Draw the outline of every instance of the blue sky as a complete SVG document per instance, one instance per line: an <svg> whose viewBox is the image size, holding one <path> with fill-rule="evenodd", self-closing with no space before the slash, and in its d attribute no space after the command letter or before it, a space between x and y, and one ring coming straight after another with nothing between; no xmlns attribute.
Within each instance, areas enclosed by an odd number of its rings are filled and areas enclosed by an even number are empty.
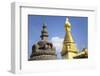
<svg viewBox="0 0 100 76"><path fill-rule="evenodd" d="M28 15L28 56L30 56L32 50L31 49L33 44L34 44L40 40L40 37L42 28L43 22L45 22L47 26L49 37L49 41L54 42L55 42L54 44L56 48L56 44L58 39L58 44L60 40L62 42L64 38L65 34L64 23L65 25L66 16L47 16L35 15ZM79 50L83 50L81 49L85 47L88 48L88 18L86 17L78 17L78 16L76 17L72 16L67 16L68 17L69 17L69 22L70 20L72 30L71 31L73 37L76 43ZM57 48L57 52L59 58L59 51ZM61 46L59 45L61 44L57 45L57 47ZM56 41L54 41L55 39Z"/></svg>

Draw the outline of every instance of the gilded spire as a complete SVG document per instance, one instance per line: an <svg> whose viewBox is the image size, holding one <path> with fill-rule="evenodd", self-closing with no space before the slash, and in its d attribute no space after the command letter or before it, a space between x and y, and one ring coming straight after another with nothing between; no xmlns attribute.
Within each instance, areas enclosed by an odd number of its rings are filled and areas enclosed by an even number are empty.
<svg viewBox="0 0 100 76"><path fill-rule="evenodd" d="M68 42L74 42L71 32L71 23L69 22L69 18L66 18L65 25L65 29L66 33L65 40L63 41Z"/></svg>
<svg viewBox="0 0 100 76"><path fill-rule="evenodd" d="M69 23L69 18L67 16L65 24L68 24L66 25L71 26L70 21Z"/></svg>
<svg viewBox="0 0 100 76"><path fill-rule="evenodd" d="M71 31L71 23L69 22L69 18L66 18L65 25L65 30L67 31Z"/></svg>
<svg viewBox="0 0 100 76"><path fill-rule="evenodd" d="M77 54L78 51L75 43L71 33L71 23L69 22L69 18L66 18L65 24L65 28L66 34L64 39L63 46L61 54L63 57L68 59L73 58L73 56Z"/></svg>

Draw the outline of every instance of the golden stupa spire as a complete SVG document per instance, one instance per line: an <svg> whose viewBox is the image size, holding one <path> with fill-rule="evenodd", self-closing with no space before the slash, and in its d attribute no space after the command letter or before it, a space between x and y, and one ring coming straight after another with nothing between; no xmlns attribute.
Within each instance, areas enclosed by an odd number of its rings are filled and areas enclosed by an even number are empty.
<svg viewBox="0 0 100 76"><path fill-rule="evenodd" d="M69 22L69 18L66 18L65 25L65 30L67 31L71 31L71 23Z"/></svg>
<svg viewBox="0 0 100 76"><path fill-rule="evenodd" d="M74 42L71 32L71 24L69 20L69 18L66 18L65 24L65 28L66 34L64 41L67 42Z"/></svg>
<svg viewBox="0 0 100 76"><path fill-rule="evenodd" d="M73 56L77 54L78 52L77 48L71 33L71 24L69 20L69 18L66 18L65 24L65 28L66 34L64 39L63 46L61 54L63 57L68 59L73 58Z"/></svg>
<svg viewBox="0 0 100 76"><path fill-rule="evenodd" d="M65 24L68 24L70 26L71 25L69 21L69 18L66 18L66 20Z"/></svg>

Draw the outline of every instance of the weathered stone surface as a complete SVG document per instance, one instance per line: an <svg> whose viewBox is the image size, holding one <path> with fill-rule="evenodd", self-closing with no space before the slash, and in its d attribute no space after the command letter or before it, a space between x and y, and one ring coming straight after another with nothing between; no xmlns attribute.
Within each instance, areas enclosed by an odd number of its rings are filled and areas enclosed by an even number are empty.
<svg viewBox="0 0 100 76"><path fill-rule="evenodd" d="M44 23L43 25L42 29L43 28L41 32L41 37L40 35L41 38L42 39L35 44L33 44L32 49L32 53L29 60L47 60L56 59L56 57L55 50L56 52L55 48L54 48L52 43L48 41L48 31L46 26L45 25Z"/></svg>

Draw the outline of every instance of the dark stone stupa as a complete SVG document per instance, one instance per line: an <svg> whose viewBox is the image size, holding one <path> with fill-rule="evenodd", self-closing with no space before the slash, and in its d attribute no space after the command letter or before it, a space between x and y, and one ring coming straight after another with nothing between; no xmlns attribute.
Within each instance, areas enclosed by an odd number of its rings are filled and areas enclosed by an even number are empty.
<svg viewBox="0 0 100 76"><path fill-rule="evenodd" d="M55 48L54 48L52 43L48 41L48 32L47 27L44 23L43 25L40 38L41 38L41 40L37 42L37 43L32 46L32 53L29 60L49 60L56 59L56 57L55 50L56 52Z"/></svg>

